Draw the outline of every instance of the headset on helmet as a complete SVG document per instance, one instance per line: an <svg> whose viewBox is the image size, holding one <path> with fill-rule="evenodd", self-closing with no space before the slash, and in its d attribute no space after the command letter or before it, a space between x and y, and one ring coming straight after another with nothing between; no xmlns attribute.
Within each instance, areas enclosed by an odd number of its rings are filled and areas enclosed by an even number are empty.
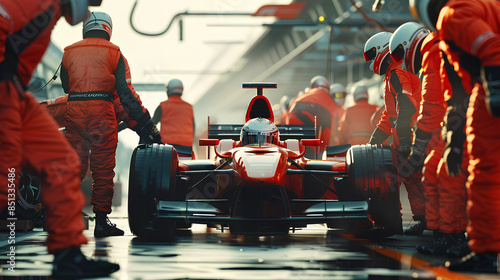
<svg viewBox="0 0 500 280"><path fill-rule="evenodd" d="M354 103L355 102L357 102L361 100L368 100L369 95L368 94L368 90L366 86L358 86L356 87L355 87L352 94L353 94Z"/></svg>
<svg viewBox="0 0 500 280"><path fill-rule="evenodd" d="M318 75L318 76L313 77L310 82L310 87L311 89L318 88L322 88L328 91L330 86L330 84L327 78L323 76Z"/></svg>
<svg viewBox="0 0 500 280"><path fill-rule="evenodd" d="M345 86L339 83L335 83L330 86L329 92L334 101L337 105L341 107L344 105L346 94L346 90Z"/></svg>
<svg viewBox="0 0 500 280"><path fill-rule="evenodd" d="M89 12L88 10L88 6L100 6L102 1L103 0L61 0L61 3L63 14L67 22L71 25L75 25L83 21L87 18Z"/></svg>
<svg viewBox="0 0 500 280"><path fill-rule="evenodd" d="M252 145L257 146L265 146L271 144L278 145L279 141L279 133L278 129L275 124L268 119L264 118L255 118L248 121L242 128L240 136L241 145L244 146Z"/></svg>
<svg viewBox="0 0 500 280"><path fill-rule="evenodd" d="M389 46L391 57L394 61L404 61L404 65L407 70L416 74L420 71L422 59L422 55L420 50L423 40L430 32L420 24L413 22L408 22L397 28L390 39Z"/></svg>
<svg viewBox="0 0 500 280"><path fill-rule="evenodd" d="M173 95L182 95L183 93L183 86L182 82L178 79L173 79L169 81L166 87L166 91L168 96Z"/></svg>
<svg viewBox="0 0 500 280"><path fill-rule="evenodd" d="M113 29L111 17L106 13L102 12L92 12L89 18L86 19L83 25L83 34L84 38L86 34L91 31L102 31L106 32L109 36L109 38L111 38L112 32L112 27Z"/></svg>
<svg viewBox="0 0 500 280"><path fill-rule="evenodd" d="M414 17L423 23L423 25L432 31L436 31L436 24L441 10L444 6L448 0L409 0L409 7L410 11Z"/></svg>
<svg viewBox="0 0 500 280"><path fill-rule="evenodd" d="M390 63L389 45L389 41L393 33L387 32L379 32L368 39L365 44L364 51L363 55L366 62L373 61L370 65L370 70L379 75L385 75L387 69Z"/></svg>

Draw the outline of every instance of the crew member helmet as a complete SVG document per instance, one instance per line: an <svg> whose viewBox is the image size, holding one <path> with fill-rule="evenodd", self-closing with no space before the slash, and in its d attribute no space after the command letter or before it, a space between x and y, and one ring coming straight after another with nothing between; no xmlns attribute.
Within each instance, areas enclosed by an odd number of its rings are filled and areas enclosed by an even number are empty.
<svg viewBox="0 0 500 280"><path fill-rule="evenodd" d="M335 83L331 85L330 88L329 92L330 94L337 106L341 107L344 105L346 96L346 90L345 86L339 83Z"/></svg>
<svg viewBox="0 0 500 280"><path fill-rule="evenodd" d="M168 96L175 95L182 95L183 93L183 86L182 82L178 79L171 79L166 86L166 91Z"/></svg>
<svg viewBox="0 0 500 280"><path fill-rule="evenodd" d="M409 0L409 8L412 15L421 22L423 23L423 25L432 31L436 31L436 24L441 10L445 5L448 0Z"/></svg>
<svg viewBox="0 0 500 280"><path fill-rule="evenodd" d="M100 6L102 1L103 0L61 0L61 9L66 20L70 25L75 25L83 21L87 18L89 13L88 6Z"/></svg>
<svg viewBox="0 0 500 280"><path fill-rule="evenodd" d="M420 50L423 40L430 32L423 25L413 22L409 22L398 27L391 37L389 44L390 53L392 59L397 62L403 60L405 69L417 75L421 68L422 58L422 54Z"/></svg>
<svg viewBox="0 0 500 280"><path fill-rule="evenodd" d="M379 32L367 40L364 47L364 51L363 55L366 62L373 61L370 65L370 70L379 75L385 75L386 72L391 62L390 58L389 49L389 41L393 33L387 32Z"/></svg>
<svg viewBox="0 0 500 280"><path fill-rule="evenodd" d="M313 77L310 82L310 89L319 88L321 88L327 91L329 90L330 84L327 78L323 76L319 75L314 77Z"/></svg>
<svg viewBox="0 0 500 280"><path fill-rule="evenodd" d="M358 86L356 87L355 87L352 94L353 94L354 103L355 102L357 102L361 100L368 100L369 95L368 94L368 90L366 86Z"/></svg>
<svg viewBox="0 0 500 280"><path fill-rule="evenodd" d="M112 34L112 27L113 29L111 17L106 13L96 11L98 12L92 12L89 17L90 18L87 18L83 24L83 37L85 38L87 33L91 31L102 31L107 33L109 37L108 39L110 39Z"/></svg>
<svg viewBox="0 0 500 280"><path fill-rule="evenodd" d="M241 146L261 146L278 145L279 141L279 133L278 129L275 124L268 119L264 118L255 118L248 121L243 127L240 136Z"/></svg>

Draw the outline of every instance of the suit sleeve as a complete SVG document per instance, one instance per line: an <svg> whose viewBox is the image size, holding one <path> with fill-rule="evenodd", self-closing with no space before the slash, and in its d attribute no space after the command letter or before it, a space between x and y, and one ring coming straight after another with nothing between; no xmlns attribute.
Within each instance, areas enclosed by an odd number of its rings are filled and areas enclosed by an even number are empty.
<svg viewBox="0 0 500 280"><path fill-rule="evenodd" d="M60 77L61 81L62 87L65 93L69 93L70 89L69 88L69 76L67 70L64 65L64 64L61 63Z"/></svg>
<svg viewBox="0 0 500 280"><path fill-rule="evenodd" d="M115 73L116 84L115 87L119 98L124 110L128 115L131 119L137 122L139 126L142 126L148 122L151 118L149 113L146 108L143 107L142 103L131 82L131 78L130 71L127 60L123 56L120 52L120 54L118 62Z"/></svg>
<svg viewBox="0 0 500 280"><path fill-rule="evenodd" d="M161 109L161 105L159 105L156 109L152 118L152 120L154 124L158 124L161 120L162 111Z"/></svg>
<svg viewBox="0 0 500 280"><path fill-rule="evenodd" d="M437 26L444 41L452 42L458 47L469 54L478 57L482 65L487 66L491 66L500 65L500 35L493 31L492 26L487 22L487 18L494 18L499 16L496 13L500 10L498 3L493 3L498 6L491 9L487 6L490 2L486 3L482 3L479 1L458 1L449 6L445 6L441 11Z"/></svg>
<svg viewBox="0 0 500 280"><path fill-rule="evenodd" d="M395 127L399 138L406 137L410 138L411 134L411 129L412 117L417 111L416 104L416 100L412 96L413 92L410 84L406 81L406 77L402 75L398 75L398 71L394 71L391 75L390 82L394 91L397 97L398 116L397 117Z"/></svg>

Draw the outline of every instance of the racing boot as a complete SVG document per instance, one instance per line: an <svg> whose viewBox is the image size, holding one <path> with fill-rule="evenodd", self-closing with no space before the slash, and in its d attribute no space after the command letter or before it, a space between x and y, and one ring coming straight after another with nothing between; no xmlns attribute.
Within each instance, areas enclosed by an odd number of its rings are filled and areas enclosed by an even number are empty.
<svg viewBox="0 0 500 280"><path fill-rule="evenodd" d="M107 216L107 214L103 212L96 212L95 222L96 220L96 222L94 230L94 236L97 237L119 236L124 236L124 231L116 227L116 224L111 223L111 222Z"/></svg>
<svg viewBox="0 0 500 280"><path fill-rule="evenodd" d="M458 257L460 258L465 256L471 253L471 251L468 245L468 238L466 238L460 242L456 245L446 250L446 255L450 257L454 257L454 258Z"/></svg>
<svg viewBox="0 0 500 280"><path fill-rule="evenodd" d="M120 266L117 264L101 260L87 259L85 255L81 251L79 247L69 247L64 249L56 250L54 252L53 270L52 275L55 278L65 278L70 279L94 277L104 277L119 270Z"/></svg>
<svg viewBox="0 0 500 280"><path fill-rule="evenodd" d="M461 259L458 263L452 264L448 266L448 261L445 265L449 270L454 271L474 272L479 273L498 273L498 253L489 253L477 254L473 252L466 256Z"/></svg>
<svg viewBox="0 0 500 280"><path fill-rule="evenodd" d="M405 230L404 234L407 235L411 235L415 236L418 235L422 235L423 231L426 229L427 229L426 223L425 216L414 216L414 221L418 222L417 223L406 230Z"/></svg>
<svg viewBox="0 0 500 280"><path fill-rule="evenodd" d="M439 240L442 238L443 234L440 230L436 229L434 230L433 231L433 239L431 244L427 245L417 245L416 248L418 252L425 254L431 254Z"/></svg>

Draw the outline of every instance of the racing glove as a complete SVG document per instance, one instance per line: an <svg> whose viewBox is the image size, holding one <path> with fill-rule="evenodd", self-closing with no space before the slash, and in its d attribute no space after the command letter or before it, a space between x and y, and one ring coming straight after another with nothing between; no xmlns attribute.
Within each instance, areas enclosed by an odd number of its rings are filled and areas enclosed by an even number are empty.
<svg viewBox="0 0 500 280"><path fill-rule="evenodd" d="M415 132L415 137L413 143L411 147L411 152L407 161L403 167L403 170L408 171L406 172L413 173L422 170L426 156L426 150L429 143L433 135L433 133L426 132L422 130L418 129Z"/></svg>
<svg viewBox="0 0 500 280"><path fill-rule="evenodd" d="M404 159L407 159L409 157L411 150L411 137L400 137L399 140L399 144L398 148L401 155Z"/></svg>
<svg viewBox="0 0 500 280"><path fill-rule="evenodd" d="M445 166L447 171L448 175L455 177L459 175L461 171L462 160L463 150L463 146L466 139L466 136L464 132L465 123L465 119L464 112L460 112L456 109L452 107L449 107L445 116L443 129L445 130L445 138L447 143L443 154L443 158L446 164Z"/></svg>
<svg viewBox="0 0 500 280"><path fill-rule="evenodd" d="M382 130L377 127L372 134L368 144L383 144L383 142L390 136L387 134Z"/></svg>
<svg viewBox="0 0 500 280"><path fill-rule="evenodd" d="M162 144L161 137L159 132L156 126L152 121L150 118L144 125L139 127L136 131L140 138L139 144L151 144L155 143Z"/></svg>
<svg viewBox="0 0 500 280"><path fill-rule="evenodd" d="M497 117L500 117L500 66L486 66L481 69L481 74L484 85L484 89L486 90L487 97L486 101L486 105L490 114Z"/></svg>

